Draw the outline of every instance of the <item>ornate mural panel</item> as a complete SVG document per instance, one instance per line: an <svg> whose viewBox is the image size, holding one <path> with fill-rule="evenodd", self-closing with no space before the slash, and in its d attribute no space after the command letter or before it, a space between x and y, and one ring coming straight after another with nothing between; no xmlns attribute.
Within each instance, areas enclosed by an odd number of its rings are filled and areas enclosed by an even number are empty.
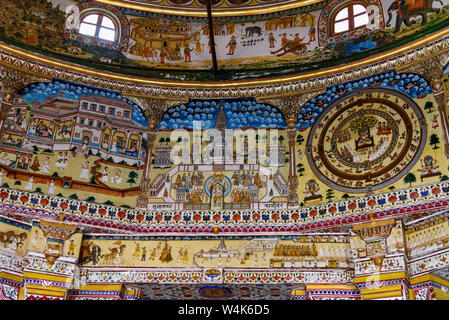
<svg viewBox="0 0 449 320"><path fill-rule="evenodd" d="M307 146L311 151L308 155L309 163L317 176L336 189L352 192L360 192L379 189L397 180L406 173L416 162L423 149L426 139L426 125L423 120L423 114L415 102L404 95L393 91L382 89L364 89L345 96L327 108L327 112L323 112L310 134Z"/></svg>
<svg viewBox="0 0 449 320"><path fill-rule="evenodd" d="M62 59L97 67L157 78L166 78L168 70L171 78L182 80L212 80L209 70L212 66L207 19L199 17L177 17L119 7L92 1L83 1L76 5L69 1L54 1L46 0L29 13L26 3L20 5L14 1L7 1L2 4L2 17L0 25L0 34L4 41L55 54ZM383 51L408 42L417 34L424 35L435 29L447 26L448 0L417 2L410 6L403 0L400 10L395 0L360 2L367 6L367 24L355 30L334 35L332 18L338 8L345 7L324 1L304 7L261 15L227 18L216 18L213 26L219 68L226 71L219 75L224 79L252 78L265 75L263 69L279 75L335 65L372 53ZM106 13L117 23L115 41L109 41L90 35L79 33L79 26L86 13L96 11ZM225 6L230 7L250 5L241 1L221 1ZM180 73L175 70L196 70L197 72ZM170 5L190 5L179 1Z"/></svg>

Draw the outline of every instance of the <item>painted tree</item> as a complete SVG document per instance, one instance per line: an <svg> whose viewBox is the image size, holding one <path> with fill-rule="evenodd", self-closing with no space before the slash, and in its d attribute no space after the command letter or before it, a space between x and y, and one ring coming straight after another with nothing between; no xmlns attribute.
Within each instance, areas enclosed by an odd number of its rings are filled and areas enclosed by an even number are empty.
<svg viewBox="0 0 449 320"><path fill-rule="evenodd" d="M134 171L130 171L128 175L128 178L127 183L131 184L132 185L136 183L136 180L134 180L138 177L138 173Z"/></svg>
<svg viewBox="0 0 449 320"><path fill-rule="evenodd" d="M330 203L335 196L334 193L334 190L329 188L329 189L326 190L326 201L327 199Z"/></svg>
<svg viewBox="0 0 449 320"><path fill-rule="evenodd" d="M342 195L341 198L346 200L350 198L354 198L354 197L349 195L349 194L346 193Z"/></svg>
<svg viewBox="0 0 449 320"><path fill-rule="evenodd" d="M390 186L388 189L392 191L393 190L395 189L395 186Z"/></svg>
<svg viewBox="0 0 449 320"><path fill-rule="evenodd" d="M371 116L362 116L364 117L359 117L350 122L350 130L354 133L360 134L361 131L368 129L374 128L378 121L375 117Z"/></svg>
<svg viewBox="0 0 449 320"><path fill-rule="evenodd" d="M449 177L447 175L443 175L440 180L441 181L445 181L449 180Z"/></svg>
<svg viewBox="0 0 449 320"><path fill-rule="evenodd" d="M302 135L298 135L296 140L296 144L297 142L299 146L300 145L304 142L304 139Z"/></svg>
<svg viewBox="0 0 449 320"><path fill-rule="evenodd" d="M424 107L424 110L427 110L429 114L430 113L433 112L432 108L434 107L433 102L429 101L427 101Z"/></svg>
<svg viewBox="0 0 449 320"><path fill-rule="evenodd" d="M416 182L416 177L413 173L409 172L404 178L404 182L410 184L410 187L412 187L412 183L415 182Z"/></svg>
<svg viewBox="0 0 449 320"><path fill-rule="evenodd" d="M430 144L434 146L432 149L437 149L440 148L436 145L440 143L439 137L435 134L432 134L430 137Z"/></svg>
<svg viewBox="0 0 449 320"><path fill-rule="evenodd" d="M301 163L300 162L297 166L299 175L302 176L303 176L303 172L305 171L304 165Z"/></svg>

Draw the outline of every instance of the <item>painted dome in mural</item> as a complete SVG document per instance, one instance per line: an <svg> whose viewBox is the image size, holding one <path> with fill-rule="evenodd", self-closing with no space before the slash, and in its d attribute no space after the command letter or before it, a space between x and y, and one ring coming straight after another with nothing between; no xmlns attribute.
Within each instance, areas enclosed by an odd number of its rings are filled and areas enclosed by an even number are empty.
<svg viewBox="0 0 449 320"><path fill-rule="evenodd" d="M374 55L388 55L393 49L409 47L418 40L446 27L448 23L449 9L445 0L426 1L392 0L364 0L355 2L334 0L316 1L229 0L211 1L212 28L209 23L205 0L115 1L57 0L35 1L30 0L18 1L6 0L1 2L0 36L2 41L20 50L35 52L69 65L73 64L120 74L165 80L204 81L229 80L252 80L269 77L290 77L297 74L337 68L343 64L362 62Z"/></svg>

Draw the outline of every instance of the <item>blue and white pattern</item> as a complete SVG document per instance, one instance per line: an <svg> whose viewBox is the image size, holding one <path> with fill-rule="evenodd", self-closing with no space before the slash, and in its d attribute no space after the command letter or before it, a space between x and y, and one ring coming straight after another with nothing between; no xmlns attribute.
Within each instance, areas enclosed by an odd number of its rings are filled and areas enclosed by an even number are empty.
<svg viewBox="0 0 449 320"><path fill-rule="evenodd" d="M405 94L411 98L422 98L433 92L431 87L427 81L421 76L417 74L411 73L396 74L396 71L389 71L377 75L329 87L326 92L313 98L306 103L302 109L298 117L297 130L303 130L311 127L315 121L324 110L336 100L340 98L344 95L358 89L373 87L378 87L394 89Z"/></svg>
<svg viewBox="0 0 449 320"><path fill-rule="evenodd" d="M254 128L286 128L286 122L282 114L276 107L266 104L257 102L256 99L230 99L228 100L193 100L186 104L170 108L166 113L159 124L159 129L165 130L176 129L193 129L193 121L200 121L202 130L211 129L215 127L217 115L222 107L227 117L227 128L232 129L245 128L249 127Z"/></svg>

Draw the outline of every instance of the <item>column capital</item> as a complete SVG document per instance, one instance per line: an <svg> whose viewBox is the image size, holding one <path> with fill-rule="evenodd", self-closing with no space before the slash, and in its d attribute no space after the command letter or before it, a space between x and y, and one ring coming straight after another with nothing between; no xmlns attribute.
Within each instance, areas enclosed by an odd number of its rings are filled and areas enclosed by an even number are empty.
<svg viewBox="0 0 449 320"><path fill-rule="evenodd" d="M134 97L133 99L137 104L141 106L148 121L148 130L154 132L157 130L157 126L167 110L174 106L183 104L187 102L187 99L173 99L150 97Z"/></svg>
<svg viewBox="0 0 449 320"><path fill-rule="evenodd" d="M24 88L28 85L33 82L42 81L49 81L49 79L41 78L29 73L24 72L20 70L15 69L11 67L0 65L0 69L1 77L0 81L2 82L3 90L3 101L7 103L12 103L14 98L17 92Z"/></svg>
<svg viewBox="0 0 449 320"><path fill-rule="evenodd" d="M434 87L434 81L441 81L445 67L449 61L449 52L446 51L438 54L430 58L418 61L400 70L402 72L418 73L426 79L432 86L434 92L438 92L442 89L442 85L437 91Z"/></svg>
<svg viewBox="0 0 449 320"><path fill-rule="evenodd" d="M293 94L272 97L256 99L260 102L267 103L276 106L281 112L286 120L288 130L295 130L299 113L306 102L316 96L323 92L322 90L316 90L314 91L300 92Z"/></svg>

